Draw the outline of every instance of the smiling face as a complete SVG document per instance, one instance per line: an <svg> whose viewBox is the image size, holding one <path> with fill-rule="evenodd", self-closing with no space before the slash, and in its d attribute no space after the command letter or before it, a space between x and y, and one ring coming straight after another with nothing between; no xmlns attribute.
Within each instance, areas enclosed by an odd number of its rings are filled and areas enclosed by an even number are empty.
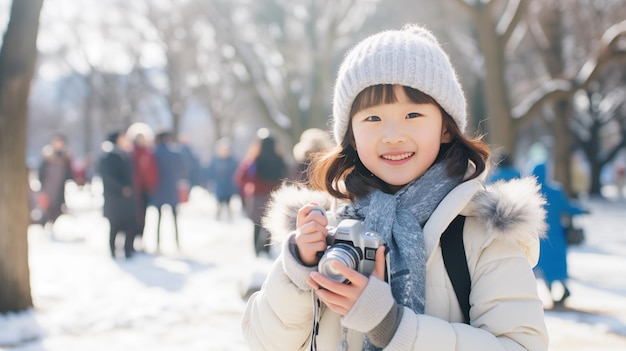
<svg viewBox="0 0 626 351"><path fill-rule="evenodd" d="M440 109L435 103L417 103L409 99L403 87L398 85L393 85L393 92L396 102L388 97L384 97L382 102L359 110L353 114L351 125L354 138L355 148L362 163L373 174L391 186L395 191L422 175L434 162L438 154L442 142L450 142L451 137L443 125L443 117Z"/></svg>

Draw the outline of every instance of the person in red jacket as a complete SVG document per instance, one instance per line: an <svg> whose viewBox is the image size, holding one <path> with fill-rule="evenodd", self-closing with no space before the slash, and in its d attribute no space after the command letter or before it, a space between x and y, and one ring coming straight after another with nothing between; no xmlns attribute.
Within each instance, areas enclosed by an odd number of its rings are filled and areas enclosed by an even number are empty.
<svg viewBox="0 0 626 351"><path fill-rule="evenodd" d="M152 134L150 127L144 124L141 130L134 124L129 128L128 135L132 138L133 146L132 156L133 170L133 183L136 190L136 232L135 238L142 238L145 225L146 210L148 206L151 194L153 193L158 183L159 176L153 149L151 144Z"/></svg>
<svg viewBox="0 0 626 351"><path fill-rule="evenodd" d="M252 153L242 160L234 175L235 184L239 187L245 210L249 218L253 221L254 227L254 244L255 252L258 257L261 252L265 252L269 256L269 246L271 239L268 232L262 229L261 221L269 195L287 176L287 165L282 156L277 150L275 139L269 133L268 129L262 128L257 132L258 142L251 146Z"/></svg>

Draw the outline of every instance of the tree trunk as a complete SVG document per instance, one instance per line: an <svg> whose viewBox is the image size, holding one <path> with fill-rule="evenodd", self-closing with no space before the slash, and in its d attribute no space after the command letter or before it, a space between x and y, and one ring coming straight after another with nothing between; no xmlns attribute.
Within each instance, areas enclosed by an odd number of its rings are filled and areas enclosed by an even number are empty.
<svg viewBox="0 0 626 351"><path fill-rule="evenodd" d="M590 187L589 191L590 195L601 195L602 184L601 181L601 173L602 165L598 162L590 162Z"/></svg>
<svg viewBox="0 0 626 351"><path fill-rule="evenodd" d="M549 162L553 165L553 171L552 178L561 184L568 195L572 196L571 155L572 154L573 138L570 129L573 111L571 96L565 96L553 102L554 117L550 120L546 119L546 123L550 125L553 137L552 154ZM558 10L557 3L550 6L546 5L546 9L540 16L540 21L544 32L550 43L550 45L542 49L542 56L551 77L557 77L564 76L563 70L566 65L563 48L563 41L566 36L563 23L562 12Z"/></svg>
<svg viewBox="0 0 626 351"><path fill-rule="evenodd" d="M10 19L0 51L0 288L0 313L15 312L27 309L33 306L30 288L30 278L28 260L27 232L29 223L28 174L25 161L26 154L27 102L37 54L36 43L40 13L43 0L17 0L12 3Z"/></svg>
<svg viewBox="0 0 626 351"><path fill-rule="evenodd" d="M507 95L508 89L504 79L505 64L503 43L502 39L494 29L496 26L488 7L476 4L473 14L473 22L476 26L478 42L485 61L484 95L486 100L486 115L478 117L487 119L487 141L511 156L515 154L516 139L514 121L511 115L510 101Z"/></svg>

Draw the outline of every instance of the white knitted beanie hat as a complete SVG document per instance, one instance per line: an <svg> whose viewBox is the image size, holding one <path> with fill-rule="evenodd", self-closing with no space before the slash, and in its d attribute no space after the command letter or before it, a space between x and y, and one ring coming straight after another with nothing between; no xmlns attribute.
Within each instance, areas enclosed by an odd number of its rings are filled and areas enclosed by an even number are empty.
<svg viewBox="0 0 626 351"><path fill-rule="evenodd" d="M414 25L410 25L401 30L384 31L366 38L350 50L340 67L333 94L333 135L337 144L341 144L350 123L350 110L357 95L367 87L382 84L398 84L416 89L432 97L454 119L462 133L466 126L466 101L459 81L447 55L441 48L433 34L424 28Z"/></svg>

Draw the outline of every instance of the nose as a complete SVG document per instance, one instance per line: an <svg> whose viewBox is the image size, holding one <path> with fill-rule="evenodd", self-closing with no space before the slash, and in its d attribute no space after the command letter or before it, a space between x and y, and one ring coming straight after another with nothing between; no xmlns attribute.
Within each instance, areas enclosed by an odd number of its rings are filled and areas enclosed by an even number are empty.
<svg viewBox="0 0 626 351"><path fill-rule="evenodd" d="M405 133L399 123L391 122L387 122L383 127L383 136L382 140L384 143L393 144L401 143L406 141Z"/></svg>

